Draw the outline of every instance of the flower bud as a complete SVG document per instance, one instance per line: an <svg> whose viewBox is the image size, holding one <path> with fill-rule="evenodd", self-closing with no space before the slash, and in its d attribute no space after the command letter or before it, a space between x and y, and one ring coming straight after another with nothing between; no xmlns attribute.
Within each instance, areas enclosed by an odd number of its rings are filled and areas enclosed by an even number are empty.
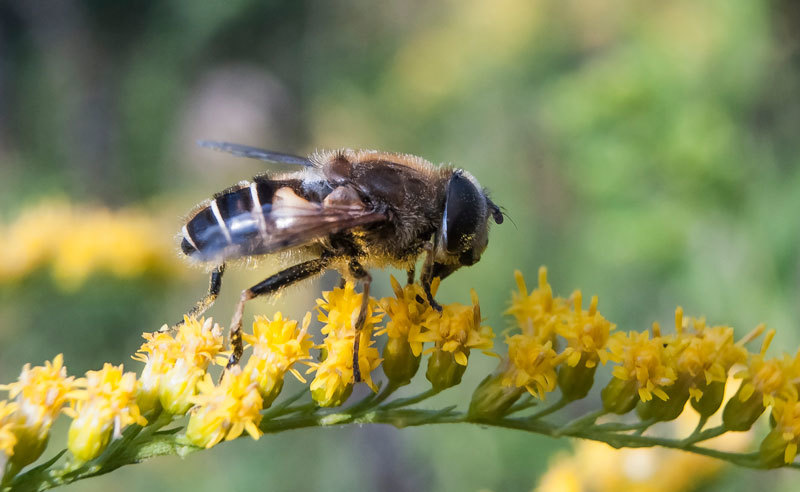
<svg viewBox="0 0 800 492"><path fill-rule="evenodd" d="M608 412L621 415L633 410L639 400L637 389L637 384L635 380L623 380L616 377L613 377L607 386L601 392L601 397L604 409Z"/></svg>
<svg viewBox="0 0 800 492"><path fill-rule="evenodd" d="M266 389L259 385L259 391L262 397L263 403L263 408L269 408L275 400L280 394L284 385L284 379L278 380L271 386Z"/></svg>
<svg viewBox="0 0 800 492"><path fill-rule="evenodd" d="M92 407L80 412L70 425L68 433L68 448L78 462L82 463L93 459L101 454L109 443L114 425L109 409Z"/></svg>
<svg viewBox="0 0 800 492"><path fill-rule="evenodd" d="M562 397L568 401L574 401L585 397L592 388L597 365L591 367L587 367L583 358L575 367L564 364L559 368L558 375L558 385L562 393Z"/></svg>
<svg viewBox="0 0 800 492"><path fill-rule="evenodd" d="M709 417L718 411L722 403L725 389L725 382L715 381L708 384L703 381L697 384L697 388L702 391L702 396L698 399L691 398L691 406L703 417Z"/></svg>
<svg viewBox="0 0 800 492"><path fill-rule="evenodd" d="M461 365L456 362L453 352L447 352L443 350L436 349L430 354L426 375L427 379L431 382L433 389L440 391L459 384L466 369L466 365Z"/></svg>
<svg viewBox="0 0 800 492"><path fill-rule="evenodd" d="M159 395L161 404L164 410L174 415L184 415L193 405L191 400L197 393L197 383L202 380L205 371L199 368L188 365L183 359L179 359L176 363L174 367L167 372L162 379L159 389Z"/></svg>
<svg viewBox="0 0 800 492"><path fill-rule="evenodd" d="M783 433L777 430L772 430L767 435L762 442L759 448L759 455L762 465L767 468L776 468L792 462L797 450L797 444L784 439Z"/></svg>
<svg viewBox="0 0 800 492"><path fill-rule="evenodd" d="M740 388L734 396L727 403L723 411L723 423L727 429L737 431L744 431L750 429L754 423L766 409L763 403L763 396L758 392L754 392L744 402L740 397L742 389Z"/></svg>
<svg viewBox="0 0 800 492"><path fill-rule="evenodd" d="M399 386L408 385L420 366L421 354L414 357L410 344L406 338L389 338L383 350L383 360L382 364L383 370L388 380Z"/></svg>
<svg viewBox="0 0 800 492"><path fill-rule="evenodd" d="M40 428L34 428L17 425L13 427L13 431L16 436L17 440L16 444L13 449L13 454L10 458L10 463L17 468L20 469L36 461L43 453L47 447L49 440L49 433L42 433Z"/></svg>
<svg viewBox="0 0 800 492"><path fill-rule="evenodd" d="M323 386L313 389L311 392L312 399L321 407L336 407L342 405L349 397L352 393L353 389L353 385L352 383L336 385L329 395L329 390Z"/></svg>
<svg viewBox="0 0 800 492"><path fill-rule="evenodd" d="M686 378L680 378L671 385L664 388L664 391L668 396L667 400L663 400L657 396L646 402L641 401L636 406L637 414L642 421L653 420L661 422L674 420L682 413L689 397L689 387L690 381Z"/></svg>
<svg viewBox="0 0 800 492"><path fill-rule="evenodd" d="M510 408L520 397L525 391L524 387L507 386L502 384L504 373L500 372L488 376L481 382L474 392L472 398L469 408L468 415L471 418L476 418L495 419L504 416Z"/></svg>

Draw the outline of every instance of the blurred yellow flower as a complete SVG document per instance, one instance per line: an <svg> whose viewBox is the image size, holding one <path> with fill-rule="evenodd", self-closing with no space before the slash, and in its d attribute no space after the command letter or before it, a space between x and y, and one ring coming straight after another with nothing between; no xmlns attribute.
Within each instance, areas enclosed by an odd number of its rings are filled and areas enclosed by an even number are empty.
<svg viewBox="0 0 800 492"><path fill-rule="evenodd" d="M105 271L120 277L127 278L151 272L178 274L183 271L174 257L174 246L171 242L172 234L166 220L163 224L144 211L128 210L111 211L102 207L78 206L65 201L54 200L41 203L25 210L14 222L4 227L0 225L0 242L4 253L0 258L0 282L16 280L49 263L58 286L70 290L79 287L92 272Z"/></svg>
<svg viewBox="0 0 800 492"><path fill-rule="evenodd" d="M786 401L778 399L775 402L772 413L775 423L775 432L779 434L784 443L785 448L783 460L786 464L793 462L797 454L798 444L800 441L800 403L796 398L792 398Z"/></svg>
<svg viewBox="0 0 800 492"><path fill-rule="evenodd" d="M65 410L73 419L68 431L68 448L78 462L84 462L97 457L106 447L111 439L120 437L123 429L130 424L146 425L147 421L140 413L136 400L137 387L136 374L132 372L123 373L123 365L116 366L106 363L101 371L87 371L85 379L78 380L78 385L86 389L72 391L69 395L71 407Z"/></svg>
<svg viewBox="0 0 800 492"><path fill-rule="evenodd" d="M796 359L784 354L779 358L765 359L766 354L776 331L770 330L765 337L760 353L750 354L746 364L746 368L736 373L735 377L744 379L738 396L741 401L745 401L754 396L762 398L764 407L774 404L776 396L785 400L798 399L798 390L794 383L800 375L800 365L796 364Z"/></svg>
<svg viewBox="0 0 800 492"><path fill-rule="evenodd" d="M2 474L7 461L14 453L14 448L17 442L17 438L13 431L13 427L12 418L17 409L16 403L0 400L0 478L2 478Z"/></svg>
<svg viewBox="0 0 800 492"><path fill-rule="evenodd" d="M208 373L198 385L199 393L189 399L197 405L192 409L186 431L186 438L198 447L210 448L223 440L233 440L246 431L253 439L258 439L262 433L258 427L262 418L263 401L256 382L251 380L248 373L242 371L237 365L225 372L219 385L215 386Z"/></svg>

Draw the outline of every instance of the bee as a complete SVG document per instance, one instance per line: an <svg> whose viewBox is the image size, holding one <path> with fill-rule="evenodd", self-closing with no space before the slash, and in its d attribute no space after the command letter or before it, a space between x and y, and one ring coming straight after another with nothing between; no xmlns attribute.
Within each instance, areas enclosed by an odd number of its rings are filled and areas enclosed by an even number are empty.
<svg viewBox="0 0 800 492"><path fill-rule="evenodd" d="M441 307L431 295L431 282L436 277L443 279L462 267L476 264L487 246L490 219L499 224L503 222L503 213L469 172L448 166L435 166L427 160L413 155L366 150L348 149L318 152L304 157L224 142L199 141L201 146L275 164L295 165L302 168L293 172L262 174L224 190L196 208L181 230L181 251L190 259L210 266L209 292L189 311L188 316L199 316L211 306L219 294L227 261L285 252L303 260L242 291L229 327L229 338L232 349L227 368L238 363L243 351L241 329L244 304L253 298L270 295L286 287L331 269L338 270L343 279L361 283L363 294L359 315L354 327L357 333L362 329L366 318L371 280L369 269L389 266L407 270L409 284L414 282L417 259L424 254L420 283L430 305L441 312ZM353 379L359 382L358 351L359 336L354 336Z"/></svg>

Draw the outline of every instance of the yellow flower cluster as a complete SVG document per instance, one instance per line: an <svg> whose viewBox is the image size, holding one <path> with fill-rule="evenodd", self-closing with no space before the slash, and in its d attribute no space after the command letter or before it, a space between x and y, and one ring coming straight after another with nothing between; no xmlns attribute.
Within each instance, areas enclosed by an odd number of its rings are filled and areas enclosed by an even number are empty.
<svg viewBox="0 0 800 492"><path fill-rule="evenodd" d="M545 400L546 394L560 387L564 398L571 401L586 396L591 387L598 362L604 364L613 358L608 343L615 326L603 317L597 310L598 300L593 296L588 310L583 309L581 291L573 292L571 300L553 296L553 291L547 280L547 270L543 267L539 269L538 287L529 293L521 272L515 272L518 291L512 293L511 307L505 312L516 320L513 331L519 332L507 336L508 355L498 366L498 380L506 387L525 388L530 394ZM564 347L560 352L556 349L560 344L559 336L565 341Z"/></svg>
<svg viewBox="0 0 800 492"><path fill-rule="evenodd" d="M325 341L315 346L309 333L311 312L299 323L278 313L271 318L256 316L250 333L242 334L250 354L244 364L224 371L218 384L214 384L210 370L227 362L221 327L206 319L186 318L173 335L165 325L158 333L144 333L145 342L133 358L145 365L139 375L110 364L79 379L68 377L60 355L43 366L25 366L17 382L2 386L12 401L0 401L0 471L15 473L41 456L54 420L62 412L72 417L67 445L76 464L94 460L130 426L145 426L188 413L188 423L181 439L203 449L246 433L256 439L261 435L263 412L281 394L287 372L306 383L294 364L304 363L315 376L308 386L317 407L340 406L349 398L358 375L376 392L372 372L382 364L389 390L374 398L379 402L415 376L423 354L429 354L426 376L431 384L429 395L460 383L473 349L493 356L494 331L484 324L476 293L472 290L470 305L448 304L439 311L431 307L420 285L402 286L392 277L394 297L365 300L351 282L325 293L316 305ZM522 274L516 271L517 288L507 313L515 322L505 335L507 350L494 373L486 377L476 390L465 418L471 421L490 421L531 405L526 402L513 406L526 392L540 401L559 389L561 400L530 418L536 420L590 393L598 366L612 365L610 382L601 390L602 414L624 414L634 409L642 423L674 420L690 404L701 417L695 435L722 406L728 378L735 365L743 367L734 373L742 383L721 414L723 430L748 430L767 408L772 406L772 430L760 446L763 466L779 466L794 460L800 440L800 355L769 358L765 355L775 332L767 332L759 353L749 353L744 345L765 332L762 325L736 342L731 326L708 326L703 319L685 317L681 308L676 309L674 334L663 334L658 324L645 331L618 332L615 325L599 313L597 296L585 308L582 293L576 290L568 299L554 296L544 268L540 268L537 288L529 293ZM387 335L381 358L372 334ZM367 307L361 330L357 331L362 304ZM313 359L310 350L319 349L319 358Z"/></svg>
<svg viewBox="0 0 800 492"><path fill-rule="evenodd" d="M12 282L47 264L51 265L53 275L58 285L66 290L79 287L92 272L99 271L108 272L119 277L128 278L151 272L176 274L181 271L174 259L174 244L170 243L169 223L160 224L152 219L152 215L138 210L111 211L104 208L77 206L65 201L47 201L25 210L14 222L0 228L0 282Z"/></svg>

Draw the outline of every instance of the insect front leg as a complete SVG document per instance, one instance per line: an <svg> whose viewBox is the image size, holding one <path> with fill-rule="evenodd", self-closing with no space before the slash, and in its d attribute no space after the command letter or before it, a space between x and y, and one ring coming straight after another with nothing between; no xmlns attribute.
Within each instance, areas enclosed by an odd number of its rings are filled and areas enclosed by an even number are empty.
<svg viewBox="0 0 800 492"><path fill-rule="evenodd" d="M364 326L368 312L370 291L370 286L372 279L370 275L357 260L351 260L349 264L350 273L358 280L360 280L363 286L362 291L362 299L359 314L354 329L355 333L354 337L353 358L353 373L355 382L362 381L359 364L359 351L361 332Z"/></svg>
<svg viewBox="0 0 800 492"><path fill-rule="evenodd" d="M212 270L210 277L208 293L193 306L185 315L191 318L195 318L201 315L213 305L220 292L222 279L225 269L225 264L223 263ZM162 332L178 328L185 322L183 318L173 326L160 329L161 333Z"/></svg>
<svg viewBox="0 0 800 492"><path fill-rule="evenodd" d="M410 285L414 283L415 277L415 267L413 264L407 271L407 284Z"/></svg>
<svg viewBox="0 0 800 492"><path fill-rule="evenodd" d="M326 268L330 262L330 258L324 257L297 264L271 276L259 283L243 291L234 313L230 326L229 335L232 351L225 369L227 369L239 363L243 351L241 331L244 303L256 297L271 294L294 283L318 274Z"/></svg>
<svg viewBox="0 0 800 492"><path fill-rule="evenodd" d="M420 280L428 302L434 309L441 313L443 308L435 300L431 292L431 283L433 279L434 256L435 244L432 242L425 245L426 257L423 266L423 270L420 276Z"/></svg>

